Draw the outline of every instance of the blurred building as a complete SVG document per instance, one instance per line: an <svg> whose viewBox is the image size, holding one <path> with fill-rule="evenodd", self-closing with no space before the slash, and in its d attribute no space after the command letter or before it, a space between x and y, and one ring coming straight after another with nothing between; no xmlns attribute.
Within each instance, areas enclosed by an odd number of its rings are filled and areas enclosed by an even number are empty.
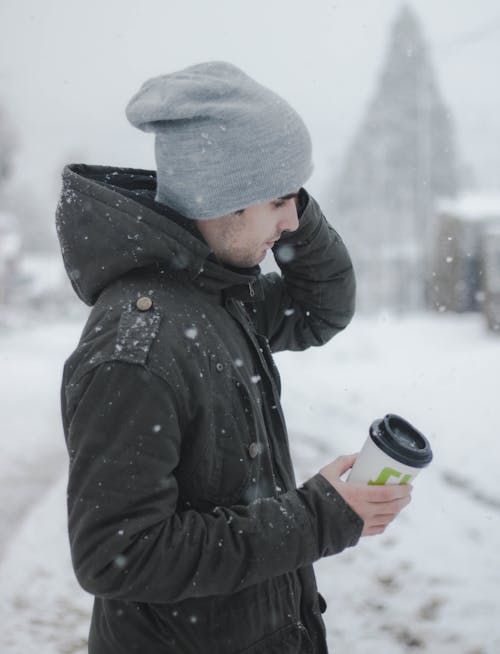
<svg viewBox="0 0 500 654"><path fill-rule="evenodd" d="M431 265L427 279L427 297L430 306L439 311L452 311L456 312L483 311L492 330L500 330L500 194L467 194L452 202L442 203L437 212L437 221Z"/></svg>
<svg viewBox="0 0 500 654"><path fill-rule="evenodd" d="M0 327L14 324L38 316L55 319L70 318L74 315L79 315L85 307L76 297L65 272L61 257L48 253L36 253L28 251L20 233L18 219L14 215L0 211Z"/></svg>
<svg viewBox="0 0 500 654"><path fill-rule="evenodd" d="M14 218L11 214L0 212L0 306L5 305L14 289L19 275L19 263L22 244L21 238L17 230L16 222Z"/></svg>
<svg viewBox="0 0 500 654"><path fill-rule="evenodd" d="M484 304L484 313L487 319L489 328L500 333L500 220L493 225L491 225L486 229L483 248L484 256L484 287L485 291Z"/></svg>

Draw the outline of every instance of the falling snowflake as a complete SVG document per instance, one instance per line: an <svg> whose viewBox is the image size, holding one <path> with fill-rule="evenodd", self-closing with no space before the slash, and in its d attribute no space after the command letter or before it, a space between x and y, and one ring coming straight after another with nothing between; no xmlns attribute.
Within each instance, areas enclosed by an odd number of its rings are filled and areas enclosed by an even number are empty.
<svg viewBox="0 0 500 654"><path fill-rule="evenodd" d="M290 245L282 245L277 247L277 255L280 262L287 263L291 262L295 257L295 253L294 248Z"/></svg>
<svg viewBox="0 0 500 654"><path fill-rule="evenodd" d="M193 340L197 337L198 333L198 331L196 327L190 327L185 330L185 336L190 339Z"/></svg>

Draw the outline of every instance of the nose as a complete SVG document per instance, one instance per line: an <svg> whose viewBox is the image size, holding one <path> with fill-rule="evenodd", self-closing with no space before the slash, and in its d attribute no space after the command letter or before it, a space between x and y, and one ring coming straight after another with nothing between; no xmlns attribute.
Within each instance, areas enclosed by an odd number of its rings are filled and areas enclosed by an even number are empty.
<svg viewBox="0 0 500 654"><path fill-rule="evenodd" d="M293 232L298 228L299 224L298 218L297 207L294 199L289 199L281 209L281 213L278 225L280 232Z"/></svg>

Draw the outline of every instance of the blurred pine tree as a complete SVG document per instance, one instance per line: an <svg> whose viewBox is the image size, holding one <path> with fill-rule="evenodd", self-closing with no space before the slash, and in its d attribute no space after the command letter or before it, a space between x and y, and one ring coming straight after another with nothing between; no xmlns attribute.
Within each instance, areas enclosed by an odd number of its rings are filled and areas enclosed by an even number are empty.
<svg viewBox="0 0 500 654"><path fill-rule="evenodd" d="M413 11L406 4L400 11L393 25L388 50L375 93L345 158L334 192L336 223L352 254L358 278L358 308L369 311L385 307L400 311L424 307L425 302L425 269L430 264L426 255L433 232L434 203L438 197L454 197L459 189L459 169L452 118L439 90L429 51L418 20Z"/></svg>

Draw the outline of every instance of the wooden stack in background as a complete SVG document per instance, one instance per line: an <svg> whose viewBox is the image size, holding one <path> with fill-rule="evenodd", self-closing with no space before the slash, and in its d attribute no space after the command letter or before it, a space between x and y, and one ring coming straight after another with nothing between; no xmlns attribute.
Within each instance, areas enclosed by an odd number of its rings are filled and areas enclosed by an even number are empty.
<svg viewBox="0 0 500 654"><path fill-rule="evenodd" d="M426 293L428 303L434 310L459 312L483 311L491 329L500 332L500 198L492 197L478 196L467 197L442 207L437 213L436 227L430 248L432 252L429 262L430 271L427 276Z"/></svg>
<svg viewBox="0 0 500 654"><path fill-rule="evenodd" d="M500 333L500 221L495 226L491 225L484 231L482 243L482 249L484 265L484 274L483 278L484 290L484 298L483 309L490 329Z"/></svg>

